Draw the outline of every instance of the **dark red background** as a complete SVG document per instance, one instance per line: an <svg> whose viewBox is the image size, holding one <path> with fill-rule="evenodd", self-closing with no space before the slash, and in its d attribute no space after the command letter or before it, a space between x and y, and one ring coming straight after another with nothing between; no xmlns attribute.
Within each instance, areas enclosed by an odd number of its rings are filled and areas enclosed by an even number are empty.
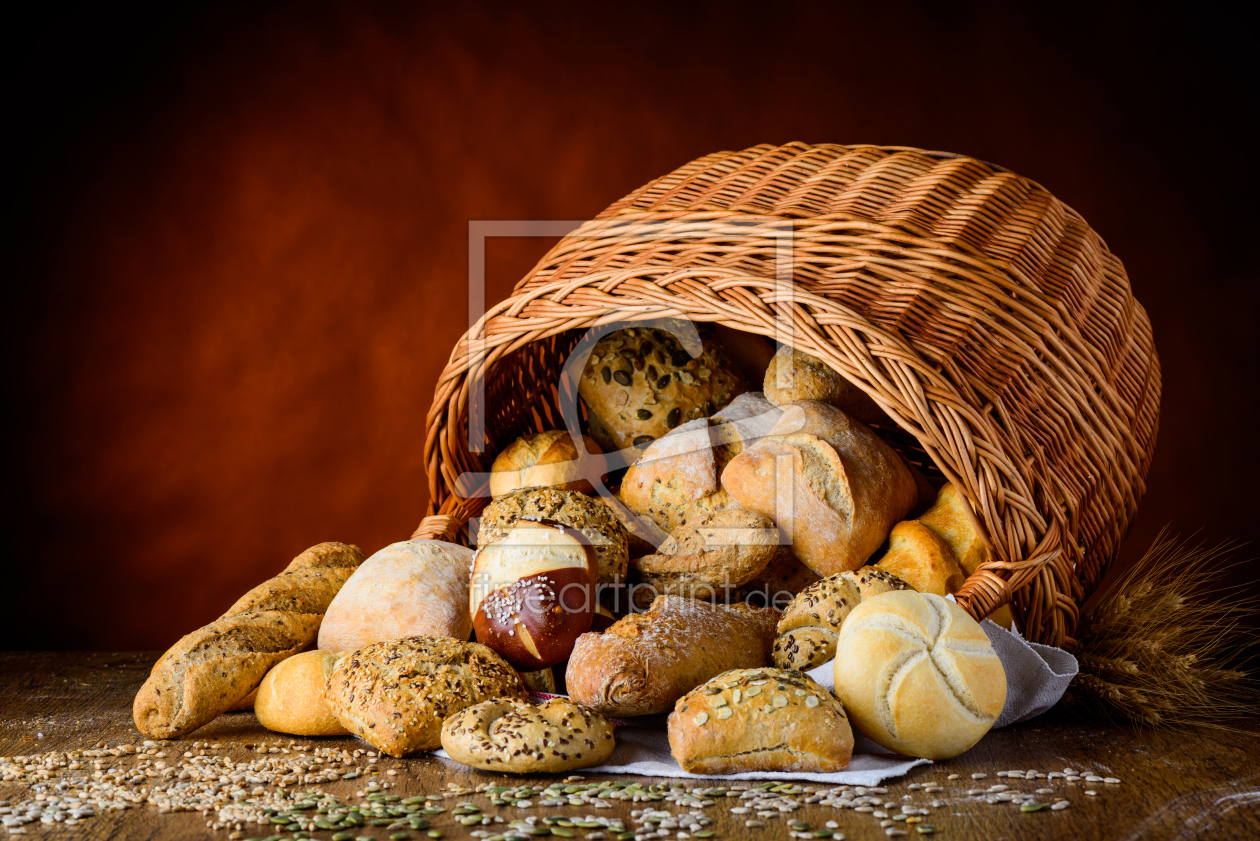
<svg viewBox="0 0 1260 841"><path fill-rule="evenodd" d="M1150 313L1164 367L1162 428L1147 497L1124 554L1134 557L1165 523L1212 541L1257 538L1256 375L1251 136L1243 127L1256 102L1242 23L1202 9L1170 15L1142 5L1059 5L1021 12L998 4L695 4L683 8L575 5L526 11L497 6L276 3L262 9L220 4L178 12L113 7L92 13L52 12L10 29L8 198L18 219L8 227L9 303L6 335L10 536L0 648L159 648L211 618L309 544L330 539L357 542L370 552L409 535L427 503L421 447L435 380L465 325L468 220L587 218L636 186L706 152L793 140L908 145L968 153L1033 177L1081 212L1125 262L1138 297ZM489 300L500 300L551 242L492 240Z"/></svg>

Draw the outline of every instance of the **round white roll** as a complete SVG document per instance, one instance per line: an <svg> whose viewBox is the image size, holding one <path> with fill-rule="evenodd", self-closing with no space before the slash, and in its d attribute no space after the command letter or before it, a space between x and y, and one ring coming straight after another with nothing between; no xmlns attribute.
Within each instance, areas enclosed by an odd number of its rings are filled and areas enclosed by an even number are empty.
<svg viewBox="0 0 1260 841"><path fill-rule="evenodd" d="M1004 708L1007 686L1004 669L980 625L952 601L933 595L904 590L885 593L863 601L851 611L840 631L834 663L835 690L856 728L882 746L906 755L934 759L951 758L971 748L991 727Z"/></svg>
<svg viewBox="0 0 1260 841"><path fill-rule="evenodd" d="M318 648L328 651L351 651L378 642L420 635L468 641L472 626L469 610L469 593L473 551L465 547L437 540L410 540L389 545L367 559L346 582L328 607L319 632Z"/></svg>

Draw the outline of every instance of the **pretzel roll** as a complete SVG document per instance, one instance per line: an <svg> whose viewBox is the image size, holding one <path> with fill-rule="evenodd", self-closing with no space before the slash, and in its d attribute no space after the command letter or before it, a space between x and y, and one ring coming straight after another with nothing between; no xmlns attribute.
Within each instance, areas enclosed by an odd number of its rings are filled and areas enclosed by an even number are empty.
<svg viewBox="0 0 1260 841"><path fill-rule="evenodd" d="M547 668L567 658L580 634L590 631L594 610L594 587L599 573L598 558L590 542L577 530L549 521L519 520L504 538L482 547L474 557L470 609L477 640L495 651L520 671L530 672Z"/></svg>

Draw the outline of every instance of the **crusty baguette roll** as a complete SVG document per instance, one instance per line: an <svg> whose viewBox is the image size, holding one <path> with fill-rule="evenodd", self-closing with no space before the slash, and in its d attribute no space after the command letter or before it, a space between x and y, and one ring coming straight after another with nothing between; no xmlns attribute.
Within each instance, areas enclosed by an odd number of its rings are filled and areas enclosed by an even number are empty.
<svg viewBox="0 0 1260 841"><path fill-rule="evenodd" d="M567 665L566 686L572 700L604 715L627 716L667 712L678 698L702 682L733 668L755 668L767 665L779 612L772 608L753 608L742 604L729 606L673 596L659 596L647 612L627 615L603 633L586 633L579 638Z"/></svg>
<svg viewBox="0 0 1260 841"><path fill-rule="evenodd" d="M833 406L815 401L804 401L787 407L772 433L731 461L722 474L722 484L740 506L764 513L778 525L802 562L823 576L860 567L884 541L893 525L908 512L918 498L915 484L904 461L871 430Z"/></svg>
<svg viewBox="0 0 1260 841"><path fill-rule="evenodd" d="M181 639L160 658L134 700L133 717L138 730L152 738L180 738L232 708L257 687L266 673L276 664L314 644L327 607L348 578L363 561L363 553L357 546L331 542L316 545L299 555L280 574L249 591L219 619Z"/></svg>
<svg viewBox="0 0 1260 841"><path fill-rule="evenodd" d="M656 595L674 595L709 600L723 596L760 574L779 550L779 534L770 520L757 512L737 508L707 513L674 530L656 553L635 559L631 566L639 573L635 594L636 603L646 608ZM648 597L645 603L640 598L640 594Z"/></svg>
<svg viewBox="0 0 1260 841"><path fill-rule="evenodd" d="M500 657L484 645L441 638L415 637L378 643L340 655L326 683L325 696L335 717L347 730L394 758L440 747L442 722L450 715L482 701L497 698L528 700L527 692L517 673Z"/></svg>
<svg viewBox="0 0 1260 841"><path fill-rule="evenodd" d="M601 477L606 470L606 461L598 445L589 437L581 435L581 446L576 445L569 433L563 430L551 430L518 439L498 454L492 466L489 481L489 489L493 499L523 488L548 486L590 494L595 492L590 479Z"/></svg>
<svg viewBox="0 0 1260 841"><path fill-rule="evenodd" d="M707 325L698 325L702 343L696 358L667 330L648 327L631 327L614 332L600 339L593 349L579 382L579 394L589 409L588 418L592 437L609 453L632 447L642 448L684 422L708 416L729 403L735 396L748 390L748 383L728 359Z"/></svg>
<svg viewBox="0 0 1260 841"><path fill-rule="evenodd" d="M666 534L702 515L732 507L736 505L720 484L718 467L707 418L699 418L681 425L649 445L626 473L620 488L619 497L632 512L651 521Z"/></svg>
<svg viewBox="0 0 1260 841"><path fill-rule="evenodd" d="M319 634L319 649L336 652L354 650L376 642L418 635L447 637L463 641L468 639L471 629L468 601L472 550L459 545L436 540L418 539L391 544L372 555L355 571L328 607Z"/></svg>
<svg viewBox="0 0 1260 841"><path fill-rule="evenodd" d="M796 671L772 669L727 671L679 699L668 719L668 736L672 754L686 772L700 774L730 774L746 772L838 772L849 766L855 740L843 707L826 688Z"/></svg>
<svg viewBox="0 0 1260 841"><path fill-rule="evenodd" d="M1008 682L1002 665L980 625L955 603L934 595L905 591L882 594L862 603L850 613L841 630L834 662L835 690L855 727L878 743L903 755L944 760L967 751L989 730L1003 710Z"/></svg>
<svg viewBox="0 0 1260 841"><path fill-rule="evenodd" d="M763 390L766 398L776 405L782 406L804 400L814 400L824 402L843 410L864 423L873 423L888 419L886 413L863 391L821 359L782 344L768 366L764 377Z"/></svg>
<svg viewBox="0 0 1260 841"><path fill-rule="evenodd" d="M324 696L326 680L338 658L336 653L315 650L300 653L279 663L268 672L260 684L254 706L254 711L261 725L272 731L305 736L324 736L349 735L332 713Z"/></svg>
<svg viewBox="0 0 1260 841"><path fill-rule="evenodd" d="M626 528L609 505L578 492L549 487L524 489L510 493L491 502L482 513L478 542L481 547L504 538L519 520L546 520L570 527L582 533L594 548L598 559L600 584L625 581L629 552L629 538Z"/></svg>

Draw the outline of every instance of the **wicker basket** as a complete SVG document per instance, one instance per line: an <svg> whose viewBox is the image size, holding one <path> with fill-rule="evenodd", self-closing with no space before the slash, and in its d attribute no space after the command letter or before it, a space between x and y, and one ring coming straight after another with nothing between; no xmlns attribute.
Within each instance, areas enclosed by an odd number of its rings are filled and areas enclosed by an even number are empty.
<svg viewBox="0 0 1260 841"><path fill-rule="evenodd" d="M559 370L582 330L609 322L679 315L765 336L791 335L793 346L823 359L871 395L900 428L885 431L912 461L933 467L965 493L987 529L993 553L956 596L977 617L1011 601L1029 640L1070 647L1081 606L1113 561L1142 496L1157 434L1161 376L1148 317L1133 296L1123 266L1082 218L1039 185L993 165L962 156L898 147L792 144L707 155L637 190L561 241L514 290L463 336L440 379L428 418L426 452L431 508L415 535L456 539L487 500L452 493L461 474L485 473L497 450L524 433L561 427ZM470 452L467 414L471 395L485 391L486 436Z"/></svg>

